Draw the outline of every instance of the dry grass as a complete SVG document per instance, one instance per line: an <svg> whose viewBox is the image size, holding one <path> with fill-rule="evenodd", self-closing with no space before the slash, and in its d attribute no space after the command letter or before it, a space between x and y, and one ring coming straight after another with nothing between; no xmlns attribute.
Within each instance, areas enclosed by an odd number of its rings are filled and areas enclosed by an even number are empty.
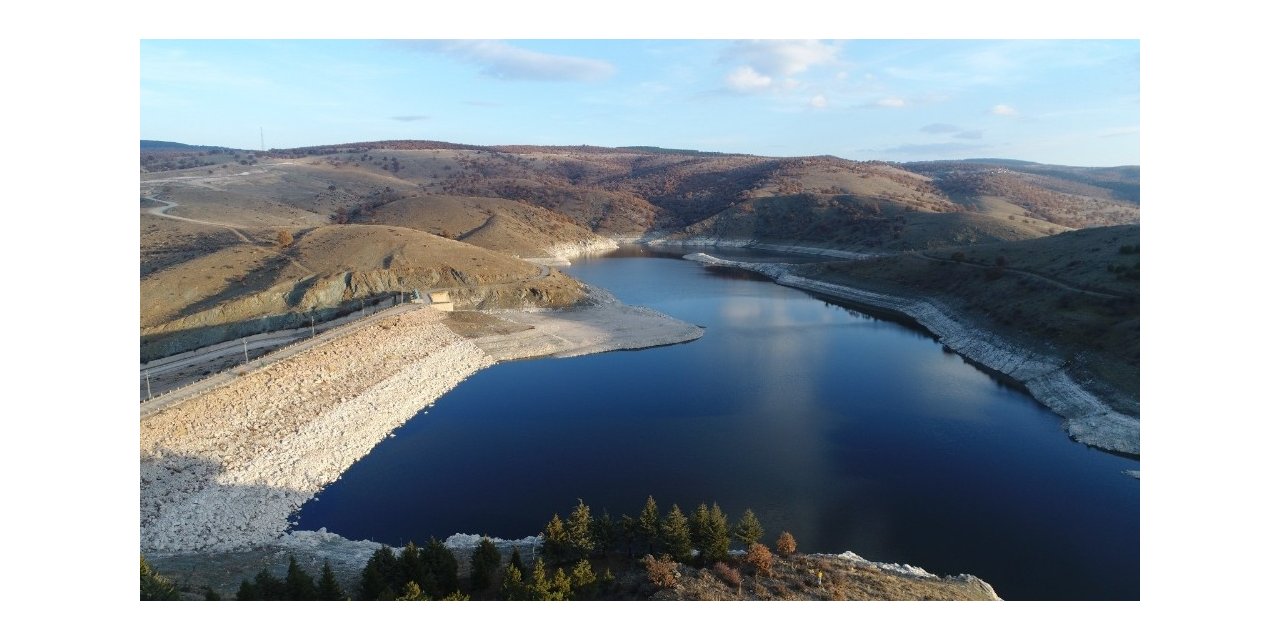
<svg viewBox="0 0 1280 640"><path fill-rule="evenodd" d="M742 576L738 573L737 584L732 577L740 560L706 569L695 569L681 565L679 569L681 576L676 586L635 596L659 600L856 600L989 600L996 599L983 583L971 578L926 578L901 575L836 557L795 555L787 559L775 558L771 573Z"/></svg>

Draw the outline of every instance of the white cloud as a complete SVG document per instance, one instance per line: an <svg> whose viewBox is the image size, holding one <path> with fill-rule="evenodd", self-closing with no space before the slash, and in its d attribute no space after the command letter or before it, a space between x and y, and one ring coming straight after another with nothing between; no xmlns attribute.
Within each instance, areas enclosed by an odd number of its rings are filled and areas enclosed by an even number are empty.
<svg viewBox="0 0 1280 640"><path fill-rule="evenodd" d="M989 113L993 115L1008 117L1014 117L1018 115L1017 110L1011 106L1003 104L997 104L990 109Z"/></svg>
<svg viewBox="0 0 1280 640"><path fill-rule="evenodd" d="M969 130L965 131L959 132L952 136L957 139L974 140L982 139L984 134L984 130Z"/></svg>
<svg viewBox="0 0 1280 640"><path fill-rule="evenodd" d="M733 90L743 92L759 91L770 87L773 83L773 78L760 74L750 66L743 66L736 69L725 78L726 84Z"/></svg>
<svg viewBox="0 0 1280 640"><path fill-rule="evenodd" d="M812 97L809 103L813 108L819 109L823 109L827 108L828 104L827 98L823 95L819 94Z"/></svg>
<svg viewBox="0 0 1280 640"><path fill-rule="evenodd" d="M414 43L417 47L445 54L459 60L480 66L484 74L503 79L518 80L594 82L606 79L615 72L614 66L606 61L588 58L548 54L513 46L499 41L484 40L464 41L425 41Z"/></svg>
<svg viewBox="0 0 1280 640"><path fill-rule="evenodd" d="M907 106L907 102L903 98L897 97L889 97L880 99L874 102L874 106L886 108L901 108Z"/></svg>
<svg viewBox="0 0 1280 640"><path fill-rule="evenodd" d="M815 40L753 40L736 42L721 57L727 61L744 63L768 76L792 76L803 72L811 67L836 62L839 46Z"/></svg>

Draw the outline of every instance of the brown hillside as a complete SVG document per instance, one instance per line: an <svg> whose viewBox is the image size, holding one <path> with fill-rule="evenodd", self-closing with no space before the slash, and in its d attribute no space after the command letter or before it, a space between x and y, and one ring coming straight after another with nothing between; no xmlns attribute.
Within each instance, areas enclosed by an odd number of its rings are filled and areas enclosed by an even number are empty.
<svg viewBox="0 0 1280 640"><path fill-rule="evenodd" d="M485 198L461 196L416 194L379 207L354 219L359 222L416 229L503 253L527 257L548 257L548 249L560 243L590 242L598 237L577 225L566 216L534 206L499 198Z"/></svg>

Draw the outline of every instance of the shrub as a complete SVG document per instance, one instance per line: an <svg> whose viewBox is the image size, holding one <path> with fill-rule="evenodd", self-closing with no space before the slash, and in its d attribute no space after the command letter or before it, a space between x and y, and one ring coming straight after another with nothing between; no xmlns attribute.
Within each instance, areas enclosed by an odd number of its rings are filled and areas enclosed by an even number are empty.
<svg viewBox="0 0 1280 640"><path fill-rule="evenodd" d="M712 568L713 574L728 585L736 589L740 589L742 582L742 577L740 571L730 566L723 562L716 562Z"/></svg>
<svg viewBox="0 0 1280 640"><path fill-rule="evenodd" d="M677 563L668 557L654 558L651 554L647 554L642 560L651 584L660 589L669 589L677 586L679 576Z"/></svg>
<svg viewBox="0 0 1280 640"><path fill-rule="evenodd" d="M287 231L282 229L277 232L277 245L282 248L290 246L293 242L293 236Z"/></svg>
<svg viewBox="0 0 1280 640"><path fill-rule="evenodd" d="M796 542L792 534L784 530L777 540L775 546L777 553L784 558L789 556L795 553L797 547Z"/></svg>
<svg viewBox="0 0 1280 640"><path fill-rule="evenodd" d="M773 558L771 553L766 546L758 543L752 543L747 551L746 557L746 561L754 570L757 576L762 573L766 575L771 575L771 571Z"/></svg>

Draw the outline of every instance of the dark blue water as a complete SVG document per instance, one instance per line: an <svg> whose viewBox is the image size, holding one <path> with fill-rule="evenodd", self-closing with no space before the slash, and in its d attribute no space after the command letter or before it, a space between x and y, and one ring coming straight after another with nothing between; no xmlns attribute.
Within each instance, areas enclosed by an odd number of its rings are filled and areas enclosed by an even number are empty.
<svg viewBox="0 0 1280 640"><path fill-rule="evenodd" d="M583 261L568 270L583 280L609 289L625 302L648 306L707 328L700 341L655 349L507 363L480 372L416 417L301 510L298 529L328 528L347 537L396 544L464 532L516 538L538 533L554 511L564 516L580 497L597 512L636 515L651 493L665 512L674 501L687 513L700 502L717 501L733 520L747 507L758 513L771 542L783 528L793 532L803 552L854 552L873 560L913 564L941 574L970 573L989 581L1005 599L1139 599L1139 482L1121 474L1139 463L1070 442L1056 417L1025 394L970 366L919 330L874 318L753 277L675 259L617 256Z"/></svg>

